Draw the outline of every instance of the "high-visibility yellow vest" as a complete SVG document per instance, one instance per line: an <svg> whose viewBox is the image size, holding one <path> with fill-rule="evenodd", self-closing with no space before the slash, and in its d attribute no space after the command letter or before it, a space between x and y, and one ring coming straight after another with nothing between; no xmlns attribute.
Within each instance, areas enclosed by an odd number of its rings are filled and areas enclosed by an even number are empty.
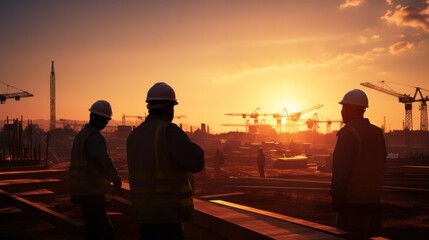
<svg viewBox="0 0 429 240"><path fill-rule="evenodd" d="M345 201L349 203L362 204L376 203L380 202L380 197L382 185L383 171L385 162L386 154L384 137L381 129L373 125L355 125L344 130L350 131L358 143L358 155L355 162L354 162L348 179L345 198Z"/></svg>
<svg viewBox="0 0 429 240"><path fill-rule="evenodd" d="M167 148L166 137L166 130L169 124L167 121L149 121L142 124L133 131L128 137L127 146L130 190L132 203L140 223L169 223L186 221L191 219L193 215L193 206L192 191L187 172L174 165L170 159Z"/></svg>
<svg viewBox="0 0 429 240"><path fill-rule="evenodd" d="M100 173L99 166L86 157L84 145L87 139L91 136L95 134L101 134L96 131L89 128L85 128L76 135L73 143L71 156L70 171L70 191L71 195L93 195L104 194L109 192L109 181Z"/></svg>

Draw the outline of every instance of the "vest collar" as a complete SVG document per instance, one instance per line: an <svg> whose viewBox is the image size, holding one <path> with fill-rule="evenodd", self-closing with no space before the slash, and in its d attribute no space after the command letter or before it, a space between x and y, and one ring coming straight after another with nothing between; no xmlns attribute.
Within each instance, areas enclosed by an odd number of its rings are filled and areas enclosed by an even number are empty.
<svg viewBox="0 0 429 240"><path fill-rule="evenodd" d="M361 119L357 119L351 120L345 125L348 126L353 126L365 124L370 124L370 122L368 118L365 118Z"/></svg>
<svg viewBox="0 0 429 240"><path fill-rule="evenodd" d="M84 128L91 131L99 132L100 131L93 126L89 124L85 124Z"/></svg>
<svg viewBox="0 0 429 240"><path fill-rule="evenodd" d="M152 114L148 115L145 119L145 121L163 121L168 122L164 117L156 114Z"/></svg>

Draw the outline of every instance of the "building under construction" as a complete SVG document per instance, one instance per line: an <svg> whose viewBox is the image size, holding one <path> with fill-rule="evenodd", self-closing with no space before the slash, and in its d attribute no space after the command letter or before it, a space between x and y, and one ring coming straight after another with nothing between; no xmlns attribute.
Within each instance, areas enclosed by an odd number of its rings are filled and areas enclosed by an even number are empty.
<svg viewBox="0 0 429 240"><path fill-rule="evenodd" d="M35 125L33 125L31 120L28 120L25 129L22 117L21 120L17 119L6 119L3 127L3 131L0 132L1 136L0 163L0 170L10 167L26 166L31 167L39 167L44 168L48 166L47 159L48 144L47 137L43 135L44 132Z"/></svg>

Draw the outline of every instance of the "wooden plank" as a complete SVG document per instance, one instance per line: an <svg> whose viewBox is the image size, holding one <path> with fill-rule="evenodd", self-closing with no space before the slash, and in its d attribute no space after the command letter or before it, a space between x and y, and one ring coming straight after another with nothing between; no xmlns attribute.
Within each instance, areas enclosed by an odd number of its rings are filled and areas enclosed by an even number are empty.
<svg viewBox="0 0 429 240"><path fill-rule="evenodd" d="M230 193L220 194L210 195L198 196L198 198L203 199L208 199L219 198L232 196L243 195L246 193L240 192L232 192L234 193Z"/></svg>
<svg viewBox="0 0 429 240"><path fill-rule="evenodd" d="M313 222L308 221L301 219L295 218L288 216L259 209L254 208L246 206L225 201L221 200L211 200L210 202L216 203L219 204L226 206L243 210L259 214L288 222L299 225L319 231L325 232L331 234L338 236L345 236L347 233L341 230L337 229L333 227L320 224Z"/></svg>
<svg viewBox="0 0 429 240"><path fill-rule="evenodd" d="M400 166L401 172L405 173L422 174L429 174L429 166Z"/></svg>
<svg viewBox="0 0 429 240"><path fill-rule="evenodd" d="M228 185L223 187L228 188L236 188L249 189L268 190L301 190L320 191L330 191L330 188L324 188L304 187L293 187L279 186L275 186L257 185Z"/></svg>
<svg viewBox="0 0 429 240"><path fill-rule="evenodd" d="M224 184L231 185L262 185L260 184L275 186L301 187L326 188L330 188L331 181L314 180L302 179L278 178L267 178L245 177L230 177Z"/></svg>
<svg viewBox="0 0 429 240"><path fill-rule="evenodd" d="M336 235L326 231L322 231L302 225L289 222L285 220L259 214L244 210L223 206L194 198L195 212L195 216L193 221L185 224L185 235L190 239L234 239L238 240L257 239L326 239L341 239ZM115 209L119 207L120 211L132 210L131 203L128 197L122 197L113 195L111 200L114 200L113 205ZM125 196L129 196L129 184L124 183L118 195Z"/></svg>
<svg viewBox="0 0 429 240"><path fill-rule="evenodd" d="M60 228L71 232L72 233L82 233L84 229L84 223L78 220L70 218L62 214L45 207L40 204L35 203L0 189L0 200L8 203L15 207L20 209L24 212L40 218Z"/></svg>
<svg viewBox="0 0 429 240"><path fill-rule="evenodd" d="M401 191L410 192L408 191L417 192L429 192L429 189L419 188L400 187L390 186L384 186L382 187L383 191Z"/></svg>
<svg viewBox="0 0 429 240"><path fill-rule="evenodd" d="M34 170L22 171L18 171L0 172L0 180L21 179L30 179L49 178L68 179L69 177L69 171L67 170L63 170L50 169L46 170Z"/></svg>
<svg viewBox="0 0 429 240"><path fill-rule="evenodd" d="M49 166L45 165L29 165L27 166L14 166L4 167L0 167L0 172L4 172L21 171L29 171L49 169Z"/></svg>
<svg viewBox="0 0 429 240"><path fill-rule="evenodd" d="M15 207L7 207L5 208L0 208L0 215L11 214L17 214L22 213L22 210L19 209Z"/></svg>
<svg viewBox="0 0 429 240"><path fill-rule="evenodd" d="M269 239L273 239L269 237L257 232L230 221L232 217L233 218L241 222L246 219L246 215L235 212L226 211L218 206L205 202L209 205L200 204L202 203L197 200L195 202L195 207L196 209L194 219L192 222L188 223L188 228L192 233L193 229L192 226L196 224L197 228L201 235L202 235L200 239L205 239L204 235L216 235L220 236L219 239L233 239L237 240L254 239L258 239L262 240ZM230 218L226 218L227 215Z"/></svg>
<svg viewBox="0 0 429 240"><path fill-rule="evenodd" d="M64 182L60 179L48 178L50 179L21 179L1 180L0 183L0 189L2 189L8 192L16 193L17 192L23 192L36 189L60 189L63 184L64 186Z"/></svg>
<svg viewBox="0 0 429 240"><path fill-rule="evenodd" d="M33 190L24 192L16 193L17 196L21 197L33 202L53 202L55 199L55 193L47 189L36 189L38 190Z"/></svg>
<svg viewBox="0 0 429 240"><path fill-rule="evenodd" d="M210 232L215 232L220 235L230 239L341 239L339 235L327 231L323 231L300 224L292 223L283 219L276 218L258 213L246 210L218 205L213 205L209 202L205 202L201 200L195 199L196 217L192 223L206 229Z"/></svg>

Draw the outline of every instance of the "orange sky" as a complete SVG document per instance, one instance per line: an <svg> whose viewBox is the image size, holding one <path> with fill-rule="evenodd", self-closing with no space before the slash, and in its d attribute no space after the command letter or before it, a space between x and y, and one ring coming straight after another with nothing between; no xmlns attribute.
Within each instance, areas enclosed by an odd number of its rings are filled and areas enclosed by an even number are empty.
<svg viewBox="0 0 429 240"><path fill-rule="evenodd" d="M325 106L302 117L307 119L317 112L322 118L341 119L339 102L346 91L356 88L366 91L371 103L366 115L374 124L381 126L385 116L387 130L400 129L404 118L404 106L394 97L360 86L361 82L376 82L381 80L429 89L428 74L429 70L429 1L366 1L362 0L302 1L222 1L57 1L53 0L25 1L0 1L0 80L36 95L17 102L10 100L0 106L0 119L21 117L33 119L49 119L49 80L51 60L55 61L56 76L57 118L84 120L88 118L88 108L96 99L106 99L112 103L115 119L120 120L122 115L143 115L147 112L144 101L148 88L158 81L165 81L175 88L179 103L175 113L188 116L179 122L195 125L205 122L214 133L237 129L220 126L224 123L244 123L245 119L223 115L226 113L251 113L259 106L261 113L274 113L286 108L290 112L299 111L320 103ZM420 113L416 102L413 113L414 129L419 129ZM390 84L393 89L401 93L414 93L414 88ZM275 121L269 116L264 121L275 125ZM3 94L8 89L1 83L0 90Z"/></svg>

